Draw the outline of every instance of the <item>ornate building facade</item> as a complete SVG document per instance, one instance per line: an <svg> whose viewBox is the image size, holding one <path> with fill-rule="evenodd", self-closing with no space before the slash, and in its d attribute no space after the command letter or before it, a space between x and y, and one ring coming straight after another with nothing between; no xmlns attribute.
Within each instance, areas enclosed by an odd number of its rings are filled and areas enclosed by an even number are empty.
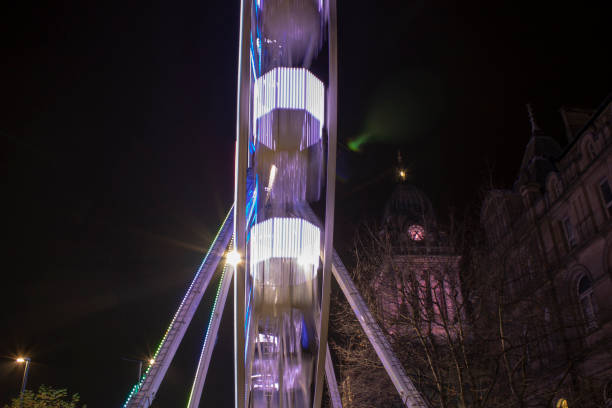
<svg viewBox="0 0 612 408"><path fill-rule="evenodd" d="M489 265L502 270L505 296L515 316L529 316L528 325L524 319L515 319L520 323L509 329L508 338L526 351L525 358L530 371L535 374L535 385L553 390L555 397L547 399L556 407L588 406L612 406L612 94L595 112L578 109L562 109L562 114L567 130L567 144L563 147L540 128L530 111L532 134L525 150L515 184L511 189L489 191L483 203L480 217L486 236Z"/></svg>

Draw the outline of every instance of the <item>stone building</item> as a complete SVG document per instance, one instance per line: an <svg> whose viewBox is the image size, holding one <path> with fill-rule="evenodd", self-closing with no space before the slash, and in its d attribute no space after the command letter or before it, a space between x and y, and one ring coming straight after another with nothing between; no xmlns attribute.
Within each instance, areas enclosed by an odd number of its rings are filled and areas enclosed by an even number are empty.
<svg viewBox="0 0 612 408"><path fill-rule="evenodd" d="M567 143L563 147L538 126L530 109L532 133L525 150L515 184L511 189L489 191L482 205L481 222L486 234L490 264L503 270L505 293L515 315L529 316L529 320L518 319L509 336L514 338L514 344L524 344L529 368L537 379L535 386L554 390L554 398L549 399L556 407L589 406L612 406L612 94L594 113L579 109L564 108L561 112L567 131Z"/></svg>

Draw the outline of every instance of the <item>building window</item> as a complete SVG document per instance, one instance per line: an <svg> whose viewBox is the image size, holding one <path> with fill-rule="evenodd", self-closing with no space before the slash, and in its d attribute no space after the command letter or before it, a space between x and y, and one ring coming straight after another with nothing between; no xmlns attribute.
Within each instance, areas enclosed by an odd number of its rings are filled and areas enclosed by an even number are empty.
<svg viewBox="0 0 612 408"><path fill-rule="evenodd" d="M533 266L532 260L531 258L527 258L526 263L526 267L527 275L528 279L533 280L535 277L535 270Z"/></svg>
<svg viewBox="0 0 612 408"><path fill-rule="evenodd" d="M551 313L549 307L544 307L543 314L543 323L542 327L543 333L542 342L545 349L548 355L555 350L555 340L554 331L552 327L551 317Z"/></svg>
<svg viewBox="0 0 612 408"><path fill-rule="evenodd" d="M605 209L608 216L612 216L612 189L611 189L607 178L603 178L600 182L599 185L601 196L603 203Z"/></svg>
<svg viewBox="0 0 612 408"><path fill-rule="evenodd" d="M565 233L567 242L570 249L575 247L576 245L576 239L574 231L573 226L569 217L567 217L563 219L563 226Z"/></svg>
<svg viewBox="0 0 612 408"><path fill-rule="evenodd" d="M559 181L560 180L555 180L553 183L555 191L555 194L557 198L561 196L562 193L561 184Z"/></svg>
<svg viewBox="0 0 612 408"><path fill-rule="evenodd" d="M557 401L556 408L568 408L569 406L567 401L565 398L561 398Z"/></svg>
<svg viewBox="0 0 612 408"><path fill-rule="evenodd" d="M587 143L587 149L589 158L592 160L597 156L597 151L596 153L595 147L592 141L590 139Z"/></svg>
<svg viewBox="0 0 612 408"><path fill-rule="evenodd" d="M605 385L603 390L605 407L612 407L612 380Z"/></svg>
<svg viewBox="0 0 612 408"><path fill-rule="evenodd" d="M592 282L588 276L584 275L579 281L578 286L578 298L581 311L587 329L591 330L597 328L595 305L593 295Z"/></svg>
<svg viewBox="0 0 612 408"><path fill-rule="evenodd" d="M605 407L612 407L612 381L611 379L604 387L604 399Z"/></svg>
<svg viewBox="0 0 612 408"><path fill-rule="evenodd" d="M531 338L527 325L524 325L522 331L525 357L528 362L531 362L533 358L532 353L532 346L530 336Z"/></svg>

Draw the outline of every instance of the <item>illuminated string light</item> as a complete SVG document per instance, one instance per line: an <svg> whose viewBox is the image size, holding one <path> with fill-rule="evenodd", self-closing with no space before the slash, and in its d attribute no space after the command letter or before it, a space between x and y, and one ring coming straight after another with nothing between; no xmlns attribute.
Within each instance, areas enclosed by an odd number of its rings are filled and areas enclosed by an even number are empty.
<svg viewBox="0 0 612 408"><path fill-rule="evenodd" d="M204 258L198 270L178 308L170 323L151 360L156 361L161 350L165 344L169 333L170 333L178 316L182 311L186 300L190 295L194 285L198 280L199 276L202 271L210 253L210 250ZM145 371L138 383L133 386L127 398L122 407L126 408L131 400L138 392L142 387L145 381L153 367L158 367L159 365L150 364ZM228 219L233 213L233 205L232 207L226 216L212 243L211 248L213 248L219 237L224 225Z"/></svg>
<svg viewBox="0 0 612 408"><path fill-rule="evenodd" d="M201 361L203 357L204 352L209 341L209 336L213 317L218 307L218 302L221 291L223 281L228 269L231 264L229 262L226 256L226 263L223 269L221 277L216 293L209 321L205 335L200 355L199 361ZM195 388L195 381L192 387L187 405L189 406L191 402ZM232 237L229 248L234 248L234 237ZM195 379L199 376L200 364L198 364ZM233 250L229 253L236 251Z"/></svg>
<svg viewBox="0 0 612 408"><path fill-rule="evenodd" d="M255 59L255 52L254 50L252 37L251 36L251 41L250 48L251 46L250 55L250 65L252 72L252 74L256 77L257 75Z"/></svg>
<svg viewBox="0 0 612 408"><path fill-rule="evenodd" d="M259 179L258 175L255 175L255 184L253 189L249 188L248 192L249 198L246 204L247 226L249 227L255 223L256 223L257 219L258 196L259 184ZM247 236L247 243L250 239L250 234L248 231Z"/></svg>

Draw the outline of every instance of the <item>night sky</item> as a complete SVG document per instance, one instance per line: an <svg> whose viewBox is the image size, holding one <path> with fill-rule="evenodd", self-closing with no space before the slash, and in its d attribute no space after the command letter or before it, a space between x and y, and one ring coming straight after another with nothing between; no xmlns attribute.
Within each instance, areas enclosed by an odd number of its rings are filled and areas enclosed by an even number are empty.
<svg viewBox="0 0 612 408"><path fill-rule="evenodd" d="M55 385L79 392L90 408L119 407L137 377L137 365L121 358L146 358L153 352L232 200L239 1L121 2L55 1L36 5L10 1L0 7L0 121L3 234L0 298L0 405L19 392L22 369L11 360L22 353L32 357L29 386ZM377 218L393 186L390 170L399 148L409 166L412 182L429 194L442 221L451 210L474 212L491 169L496 186L511 187L530 133L525 104L532 101L540 127L563 143L564 135L558 109L563 105L596 108L612 90L610 19L603 2L440 1L380 2L353 0L339 3L339 137L336 246L349 249L352 227L361 220ZM158 395L158 407L177 407L186 402L213 296L207 294ZM204 394L204 407L232 406L231 313L226 313ZM347 148L362 140L359 153Z"/></svg>

